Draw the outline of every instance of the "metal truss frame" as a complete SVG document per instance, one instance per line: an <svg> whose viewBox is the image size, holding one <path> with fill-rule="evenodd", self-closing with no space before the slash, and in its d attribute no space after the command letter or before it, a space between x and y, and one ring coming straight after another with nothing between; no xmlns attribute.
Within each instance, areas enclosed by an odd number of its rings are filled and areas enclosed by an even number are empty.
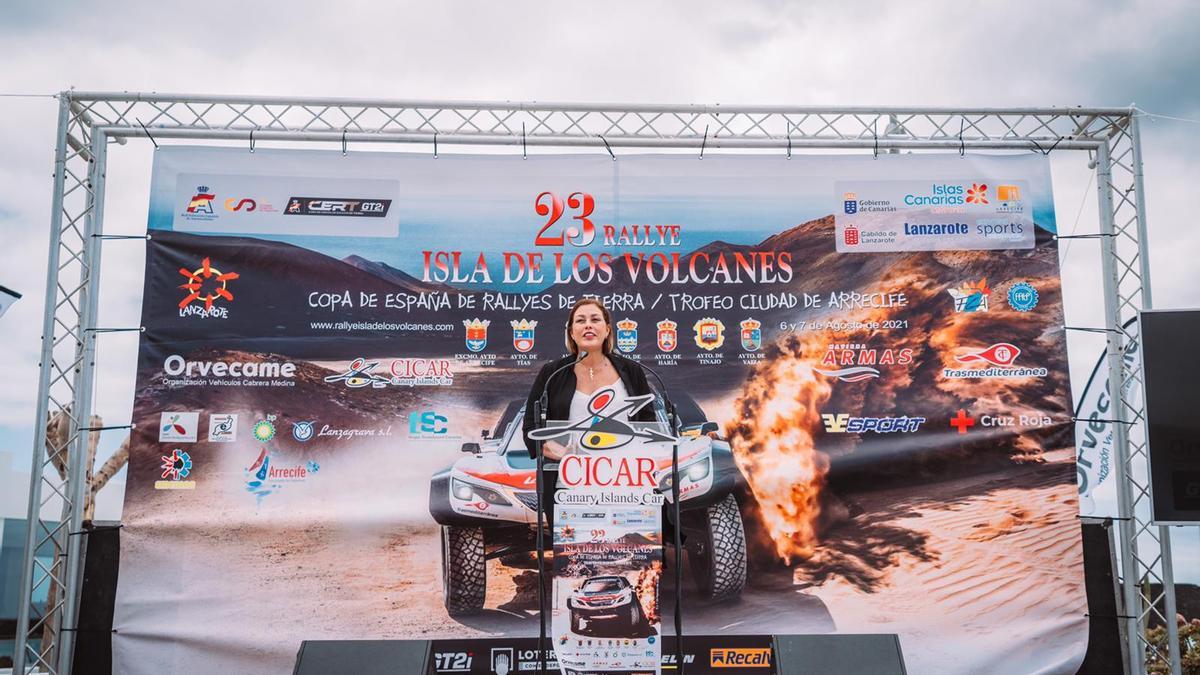
<svg viewBox="0 0 1200 675"><path fill-rule="evenodd" d="M1119 604L1129 673L1144 674L1148 655L1169 662L1175 675L1181 673L1168 528L1151 525L1143 401L1124 399L1126 381L1140 381L1143 373L1123 368L1123 347L1133 338L1122 326L1151 304L1142 164L1137 117L1133 108L916 108L601 104L425 101L148 94L68 91L60 93L49 243L49 254L26 542L22 572L14 673L71 673L83 554L80 533L89 468L85 453L93 390L99 290L106 155L110 142L177 138L242 140L253 150L255 141L312 141L339 144L345 153L350 143L413 143L438 145L511 146L556 146L593 149L617 157L612 148L690 148L702 155L709 149L740 148L774 149L790 157L793 150L852 149L877 153L909 149L955 151L986 149L1029 151L1086 151L1096 167L1099 207L1110 391L1115 393L1115 475L1119 488ZM43 429L52 413L64 414L70 425L66 443L58 446ZM1145 638L1152 615L1169 628L1167 654ZM36 551L54 550L49 566L38 560ZM50 595L43 608L33 603L39 592Z"/></svg>

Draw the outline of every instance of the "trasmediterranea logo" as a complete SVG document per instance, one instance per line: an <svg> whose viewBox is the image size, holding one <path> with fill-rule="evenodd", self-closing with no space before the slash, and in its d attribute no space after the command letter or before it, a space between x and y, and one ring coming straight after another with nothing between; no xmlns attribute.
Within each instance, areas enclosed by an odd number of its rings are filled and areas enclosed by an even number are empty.
<svg viewBox="0 0 1200 675"><path fill-rule="evenodd" d="M240 278L239 272L223 271L213 266L210 256L201 259L200 266L193 270L183 268L179 269L179 274L185 277L186 281L178 287L186 292L178 304L179 316L206 319L228 319L228 308L223 303L233 303L234 297L229 287L231 282Z"/></svg>
<svg viewBox="0 0 1200 675"><path fill-rule="evenodd" d="M943 368L943 377L950 379L1036 378L1046 377L1049 369L1042 367L1033 368L1016 366L1015 363L1021 352L1020 348L1010 343L995 343L984 349L972 349L955 356L957 361L971 365L982 364L983 367Z"/></svg>

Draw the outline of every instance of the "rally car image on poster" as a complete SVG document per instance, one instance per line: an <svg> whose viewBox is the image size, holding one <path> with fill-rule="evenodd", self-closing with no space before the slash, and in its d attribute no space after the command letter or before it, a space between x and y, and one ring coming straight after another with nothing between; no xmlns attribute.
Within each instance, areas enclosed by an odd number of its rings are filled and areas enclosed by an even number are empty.
<svg viewBox="0 0 1200 675"><path fill-rule="evenodd" d="M534 528L537 520L536 462L529 457L521 431L525 401L510 402L492 431L485 433L482 443L463 443L464 457L432 477L429 508L434 519L442 528L442 564L444 603L451 616L468 615L482 610L486 591L486 561L497 557L503 562L522 560L535 548ZM690 398L677 401L683 426L679 454L682 535L692 576L702 596L710 601L739 597L745 585L747 573L746 539L736 494L744 491L746 484L727 441L715 437L716 428ZM669 450L657 460L653 477L666 498L664 522L671 522L671 456ZM666 429L664 412L656 405L659 421Z"/></svg>
<svg viewBox="0 0 1200 675"><path fill-rule="evenodd" d="M572 632L583 633L601 625L611 625L615 630L627 631L637 626L644 618L640 603L634 588L624 576L616 575L588 577L572 594L567 601L567 606L570 613L570 624Z"/></svg>

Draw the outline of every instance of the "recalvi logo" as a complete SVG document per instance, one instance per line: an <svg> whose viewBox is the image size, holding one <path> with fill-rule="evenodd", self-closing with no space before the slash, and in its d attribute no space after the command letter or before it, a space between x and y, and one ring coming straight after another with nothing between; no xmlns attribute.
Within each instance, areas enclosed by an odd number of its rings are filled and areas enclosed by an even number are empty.
<svg viewBox="0 0 1200 675"><path fill-rule="evenodd" d="M717 649L710 649L710 667L715 668L770 668L771 648L725 648Z"/></svg>

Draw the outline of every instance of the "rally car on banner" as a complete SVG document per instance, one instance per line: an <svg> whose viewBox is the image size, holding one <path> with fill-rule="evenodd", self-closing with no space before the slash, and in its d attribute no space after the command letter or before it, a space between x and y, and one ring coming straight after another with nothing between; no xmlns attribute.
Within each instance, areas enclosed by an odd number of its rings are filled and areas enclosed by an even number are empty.
<svg viewBox="0 0 1200 675"><path fill-rule="evenodd" d="M484 431L481 443L468 442L461 445L464 456L432 477L430 495L430 513L442 529L442 564L444 604L451 615L467 615L483 609L487 579L486 560L499 558L503 563L517 565L528 562L529 553L535 549L536 503L536 462L530 458L521 432L524 410L524 400L510 402L493 429ZM676 402L683 425L679 453L681 527L688 561L699 592L710 601L738 597L745 584L747 572L746 540L741 515L735 493L744 493L746 482L735 462L728 442L714 436L717 428L690 398L680 397ZM672 521L670 456L657 462L653 476L669 502L664 507L664 523ZM662 406L655 406L659 422L666 428Z"/></svg>

